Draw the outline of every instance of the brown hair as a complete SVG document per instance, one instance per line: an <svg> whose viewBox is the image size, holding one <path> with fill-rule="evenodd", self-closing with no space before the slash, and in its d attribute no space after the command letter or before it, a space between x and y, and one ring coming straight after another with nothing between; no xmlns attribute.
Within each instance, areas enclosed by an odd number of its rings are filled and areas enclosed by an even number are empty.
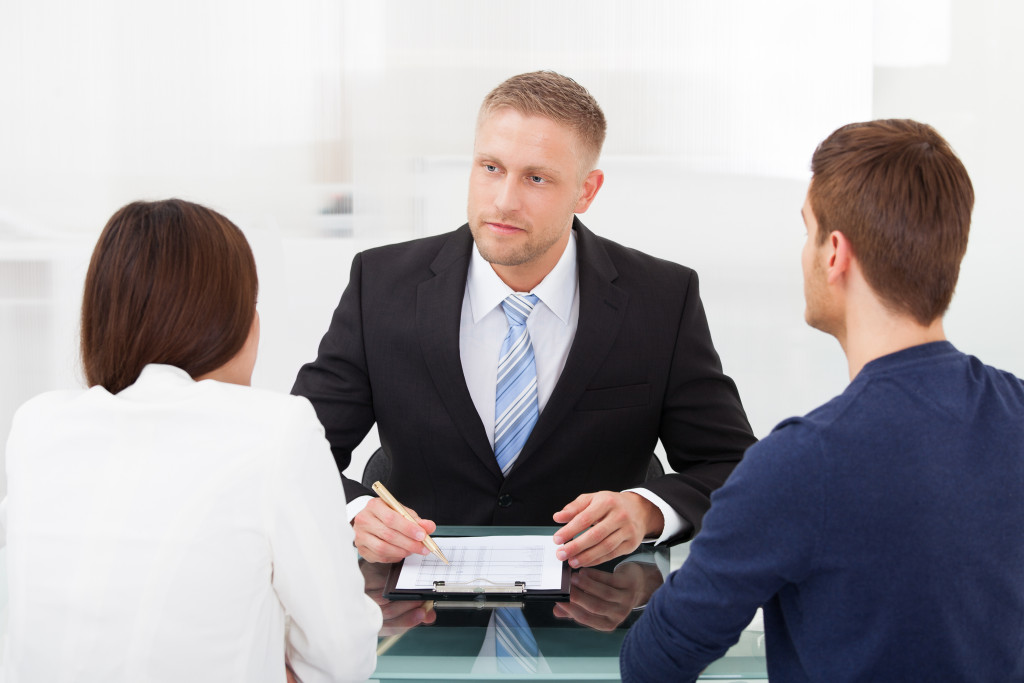
<svg viewBox="0 0 1024 683"><path fill-rule="evenodd" d="M581 178L596 167L606 133L606 121L600 106L587 90L570 78L550 71L538 71L511 77L496 87L485 98L478 113L477 127L497 109L508 107L525 116L540 116L565 126L575 133L579 144L577 155L581 169Z"/></svg>
<svg viewBox="0 0 1024 683"><path fill-rule="evenodd" d="M929 125L910 120L891 119L849 124L838 129L819 145L812 158L811 168L813 175L808 195L817 224L819 245L834 231L840 231L849 241L869 285L887 305L926 326L944 314L951 301L967 244L975 191L966 170L947 142Z"/></svg>
<svg viewBox="0 0 1024 683"><path fill-rule="evenodd" d="M101 385L114 394L134 383L145 365L155 362L177 366L194 378L215 370L231 359L244 346L254 318L258 283L253 254L242 232L225 217L207 208L177 198L161 201L131 203L114 213L102 232L92 255L85 282L81 324L81 353L88 386Z"/></svg>

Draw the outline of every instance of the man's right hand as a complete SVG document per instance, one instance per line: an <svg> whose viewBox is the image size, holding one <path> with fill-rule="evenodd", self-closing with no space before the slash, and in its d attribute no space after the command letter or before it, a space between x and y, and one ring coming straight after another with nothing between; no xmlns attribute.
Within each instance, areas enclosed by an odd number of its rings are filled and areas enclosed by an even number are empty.
<svg viewBox="0 0 1024 683"><path fill-rule="evenodd" d="M428 554L429 550L422 543L425 534L432 533L437 529L433 521L421 519L412 508L405 508L417 522L411 522L393 510L379 498L373 498L352 520L355 537L355 544L360 556L371 562L396 562L412 554Z"/></svg>

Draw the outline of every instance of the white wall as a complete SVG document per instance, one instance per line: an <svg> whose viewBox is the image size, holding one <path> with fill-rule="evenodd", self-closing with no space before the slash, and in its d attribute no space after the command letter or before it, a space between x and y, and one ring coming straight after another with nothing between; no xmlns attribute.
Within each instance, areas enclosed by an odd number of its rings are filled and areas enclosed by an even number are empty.
<svg viewBox="0 0 1024 683"><path fill-rule="evenodd" d="M1023 5L992 0L818 2L810 0L660 1L571 0L566 2L364 1L181 0L161 5L121 0L95 2L7 0L0 7L0 438L5 441L12 411L26 398L46 389L79 385L75 329L82 274L96 236L109 214L131 199L181 196L220 209L246 231L258 260L263 339L255 384L287 392L298 366L311 358L345 284L352 255L365 247L455 228L465 220L466 171L476 109L485 92L511 74L547 67L573 76L596 94L610 122L603 162L608 181L583 221L600 234L697 269L716 344L760 436L786 415L804 412L843 389L846 369L838 344L803 325L799 255L804 231L798 215L814 144L844 122L883 116L909 116L933 123L960 152L975 182L978 200L970 248L946 329L955 345L1024 376L1020 315L1023 272L1012 262L1024 244L1015 192L1024 180L1016 125L1024 113ZM377 444L372 434L354 466ZM336 213L350 198L354 214Z"/></svg>

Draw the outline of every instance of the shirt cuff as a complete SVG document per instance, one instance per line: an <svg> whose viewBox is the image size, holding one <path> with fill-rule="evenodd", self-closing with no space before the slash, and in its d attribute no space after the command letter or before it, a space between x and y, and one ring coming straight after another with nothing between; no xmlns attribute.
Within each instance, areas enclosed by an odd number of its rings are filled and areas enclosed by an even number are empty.
<svg viewBox="0 0 1024 683"><path fill-rule="evenodd" d="M627 489L625 492L632 492L643 497L655 505L662 513L664 520L663 533L656 539L648 537L644 539L645 544L652 542L656 545L660 544L673 537L692 528L691 523L683 517L662 498L648 489L641 488Z"/></svg>
<svg viewBox="0 0 1024 683"><path fill-rule="evenodd" d="M346 510L348 521L351 523L356 515L363 510L373 497L374 496L364 495L356 498L346 504Z"/></svg>

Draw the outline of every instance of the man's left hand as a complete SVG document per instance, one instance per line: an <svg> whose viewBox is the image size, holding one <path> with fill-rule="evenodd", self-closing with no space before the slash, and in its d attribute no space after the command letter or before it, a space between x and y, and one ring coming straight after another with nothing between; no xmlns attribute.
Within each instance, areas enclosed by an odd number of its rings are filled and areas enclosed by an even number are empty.
<svg viewBox="0 0 1024 683"><path fill-rule="evenodd" d="M555 543L560 546L555 555L561 560L567 560L572 567L593 566L634 551L647 536L660 534L664 526L664 518L657 506L638 494L631 492L600 491L595 493L582 494L552 516L555 522L565 525L554 536Z"/></svg>

